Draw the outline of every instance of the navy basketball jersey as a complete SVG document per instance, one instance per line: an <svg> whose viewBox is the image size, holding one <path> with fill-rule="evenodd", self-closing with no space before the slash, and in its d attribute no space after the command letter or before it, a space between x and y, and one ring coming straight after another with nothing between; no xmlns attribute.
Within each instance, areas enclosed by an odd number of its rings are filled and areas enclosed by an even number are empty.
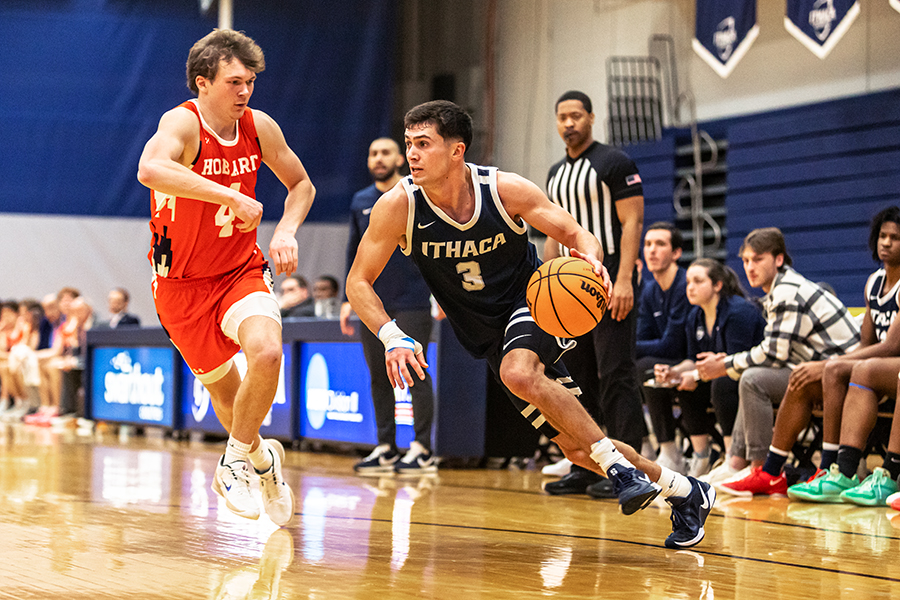
<svg viewBox="0 0 900 600"><path fill-rule="evenodd" d="M886 271L882 268L870 275L866 285L866 297L878 342L885 341L887 331L897 314L900 307L898 303L898 294L900 294L900 280L889 290L884 290L886 279Z"/></svg>
<svg viewBox="0 0 900 600"><path fill-rule="evenodd" d="M514 306L523 299L529 278L540 264L535 248L528 239L526 224L517 222L505 211L497 191L497 168L469 165L474 188L475 204L473 216L467 223L458 223L434 204L409 176L402 181L409 201L405 254L412 257L436 300L447 316L459 340L468 351L477 357L485 357L499 346Z"/></svg>

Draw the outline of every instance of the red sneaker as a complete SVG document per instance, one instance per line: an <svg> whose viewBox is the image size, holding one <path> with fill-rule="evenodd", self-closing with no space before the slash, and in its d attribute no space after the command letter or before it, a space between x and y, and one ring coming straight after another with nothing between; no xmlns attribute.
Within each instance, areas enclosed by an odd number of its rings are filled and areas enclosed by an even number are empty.
<svg viewBox="0 0 900 600"><path fill-rule="evenodd" d="M886 503L887 503L889 507L895 510L900 511L900 492L891 495L886 499Z"/></svg>
<svg viewBox="0 0 900 600"><path fill-rule="evenodd" d="M787 491L787 483L785 475L783 473L778 476L773 476L762 470L761 466L752 469L750 474L744 478L736 481L722 483L717 485L717 489L725 493L740 496L752 496L758 494L774 495L775 494L786 495Z"/></svg>

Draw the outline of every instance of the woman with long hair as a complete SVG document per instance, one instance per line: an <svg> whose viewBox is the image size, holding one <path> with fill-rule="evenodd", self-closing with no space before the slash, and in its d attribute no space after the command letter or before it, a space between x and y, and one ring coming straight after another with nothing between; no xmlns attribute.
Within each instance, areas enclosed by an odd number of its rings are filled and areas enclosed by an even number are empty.
<svg viewBox="0 0 900 600"><path fill-rule="evenodd" d="M676 386L682 413L682 424L690 436L693 450L689 474L695 477L704 474L709 470L709 435L718 422L727 451L730 446L732 431L738 408L738 382L726 377L707 382L700 381L696 371L695 359L701 360L709 354L722 352L729 354L750 349L762 340L766 322L757 303L748 299L734 271L716 260L703 257L694 261L687 270L687 298L692 307L685 321L686 359L674 366L659 364L654 366L654 375L657 385ZM715 414L714 421L707 410L711 403Z"/></svg>

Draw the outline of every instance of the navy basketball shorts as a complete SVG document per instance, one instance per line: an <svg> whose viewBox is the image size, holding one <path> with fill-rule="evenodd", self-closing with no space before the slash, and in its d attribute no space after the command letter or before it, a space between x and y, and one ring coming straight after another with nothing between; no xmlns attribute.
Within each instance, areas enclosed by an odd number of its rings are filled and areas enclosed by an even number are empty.
<svg viewBox="0 0 900 600"><path fill-rule="evenodd" d="M575 346L575 340L554 337L540 329L534 321L524 299L515 308L506 327L502 346L486 359L500 384L515 407L533 426L551 439L560 433L547 422L545 418L537 408L514 394L500 380L500 365L504 357L514 349L526 349L536 353L545 368L545 375L563 385L576 397L582 392L572 380L561 359L562 355Z"/></svg>

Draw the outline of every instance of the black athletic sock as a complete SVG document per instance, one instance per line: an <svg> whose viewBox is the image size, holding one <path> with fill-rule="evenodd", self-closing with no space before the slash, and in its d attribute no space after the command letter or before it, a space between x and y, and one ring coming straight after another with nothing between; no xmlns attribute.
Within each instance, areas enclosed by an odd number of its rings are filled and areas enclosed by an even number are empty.
<svg viewBox="0 0 900 600"><path fill-rule="evenodd" d="M765 472L774 477L778 477L781 473L788 456L783 456L771 451L769 451L762 469Z"/></svg>
<svg viewBox="0 0 900 600"><path fill-rule="evenodd" d="M889 472L892 479L896 481L900 476L900 454L895 453L888 451L885 457L883 467Z"/></svg>
<svg viewBox="0 0 900 600"><path fill-rule="evenodd" d="M838 458L838 450L829 450L823 449L821 452L820 469L827 471L829 470L831 464L835 463Z"/></svg>
<svg viewBox="0 0 900 600"><path fill-rule="evenodd" d="M837 457L837 463L842 474L851 479L856 474L863 455L863 451L853 447L845 445L841 445Z"/></svg>

